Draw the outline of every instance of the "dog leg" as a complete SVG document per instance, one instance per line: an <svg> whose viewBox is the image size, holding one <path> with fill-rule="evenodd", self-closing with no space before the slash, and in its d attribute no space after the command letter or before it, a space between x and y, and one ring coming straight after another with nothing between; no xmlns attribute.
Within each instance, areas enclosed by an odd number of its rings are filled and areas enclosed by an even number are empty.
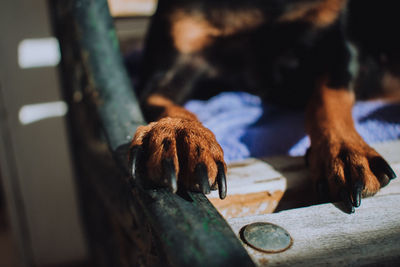
<svg viewBox="0 0 400 267"><path fill-rule="evenodd" d="M306 118L306 128L311 140L311 148L308 154L308 161L311 173L316 182L319 195L326 201L328 196L332 200L342 200L350 212L354 212L354 207L360 206L361 198L374 195L381 188L388 184L396 175L387 162L372 148L367 144L356 131L352 117L352 108L354 101L354 94L346 88L330 88L326 83L322 83L317 90L308 106Z"/></svg>
<svg viewBox="0 0 400 267"><path fill-rule="evenodd" d="M175 104L170 100L158 94L154 94L147 98L147 105L156 110L162 110L158 120L146 126L139 127L132 141L131 147L134 169L141 169L136 166L144 166L144 175L151 181L157 185L169 187L171 191L175 193L180 186L188 190L201 192L208 194L211 189L218 189L221 200L226 197L226 181L225 177L226 169L226 165L223 158L223 150L217 142L213 133L202 125L197 119L195 115Z"/></svg>

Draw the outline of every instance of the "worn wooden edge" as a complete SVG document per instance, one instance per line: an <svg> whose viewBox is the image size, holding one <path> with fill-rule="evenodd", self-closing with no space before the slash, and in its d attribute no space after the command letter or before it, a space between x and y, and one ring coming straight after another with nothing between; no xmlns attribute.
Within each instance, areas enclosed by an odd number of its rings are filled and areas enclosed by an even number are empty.
<svg viewBox="0 0 400 267"><path fill-rule="evenodd" d="M333 203L307 206L299 208L284 210L277 213L243 217L239 218L231 218L227 220L239 238L240 231L245 225L255 222L268 222L276 224L286 229L293 238L293 246L285 252L273 254L262 253L245 244L244 245L251 256L258 266L336 266L340 265L351 266L377 265L384 266L398 266L400 262L400 210L398 206L400 199L400 179L396 178L383 188L373 197L362 199L362 204L354 213L349 215L342 211L341 203ZM400 175L400 139L371 145L386 158L395 172ZM265 161L272 162L275 170L286 174L298 170L301 163L300 159L283 157L277 157ZM309 186L309 181L306 176L301 174L297 177L293 176L296 186ZM297 189L293 186L292 191Z"/></svg>
<svg viewBox="0 0 400 267"><path fill-rule="evenodd" d="M73 0L69 1L53 1L54 5L60 4L59 8L60 14L59 20L67 18L72 20L65 21L62 25L75 33L75 40L66 40L61 44L61 48L68 46L77 46L78 56L75 60L82 61L84 67L83 74L86 78L87 84L79 84L83 81L74 82L76 87L67 89L82 91L89 95L94 103L110 149L121 169L129 176L129 169L127 165L127 142L131 139L136 127L144 122L121 60L118 47L118 43L107 6L106 0ZM152 227L161 248L168 259L170 264L174 266L220 266L229 265L254 266L253 262L229 226L202 193L187 193L184 197L173 194L164 189L150 190L144 190L128 177L126 187L133 183L132 195L133 201L140 204L141 212L145 214Z"/></svg>

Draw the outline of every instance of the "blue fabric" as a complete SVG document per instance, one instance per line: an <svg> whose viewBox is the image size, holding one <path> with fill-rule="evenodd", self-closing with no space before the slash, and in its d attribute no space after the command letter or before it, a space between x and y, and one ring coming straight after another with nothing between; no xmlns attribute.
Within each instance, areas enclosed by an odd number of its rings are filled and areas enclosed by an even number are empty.
<svg viewBox="0 0 400 267"><path fill-rule="evenodd" d="M224 92L206 101L193 100L186 103L185 107L196 114L206 127L213 131L224 152L226 161L230 162L244 159L250 157L259 157L277 155L285 155L297 156L304 155L310 143L304 129L304 113L285 109L279 107L263 104L259 97L242 92ZM367 143L371 144L400 138L400 103L389 103L379 100L371 101L357 102L353 110L353 115L357 130Z"/></svg>

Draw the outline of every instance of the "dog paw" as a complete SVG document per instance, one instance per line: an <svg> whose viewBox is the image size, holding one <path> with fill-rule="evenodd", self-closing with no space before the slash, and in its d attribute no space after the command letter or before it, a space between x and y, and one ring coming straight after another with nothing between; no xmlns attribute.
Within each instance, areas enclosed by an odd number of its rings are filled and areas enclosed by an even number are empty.
<svg viewBox="0 0 400 267"><path fill-rule="evenodd" d="M167 117L146 126L139 127L131 143L130 156L130 160L132 168L132 174L135 178L136 173L143 173L147 180L158 186L167 186L174 193L181 187L186 190L202 192L207 194L212 190L219 190L220 199L226 198L226 165L223 158L223 150L217 142L213 133L197 121L174 118Z"/></svg>
<svg viewBox="0 0 400 267"><path fill-rule="evenodd" d="M315 146L314 143L307 153L307 161L313 177L316 181L317 193L322 201L342 201L348 211L352 213L355 207L359 207L361 203L361 198L371 196L378 192L380 188L385 186L397 176L387 162L372 148L360 139L356 141L343 140L331 142L321 142Z"/></svg>

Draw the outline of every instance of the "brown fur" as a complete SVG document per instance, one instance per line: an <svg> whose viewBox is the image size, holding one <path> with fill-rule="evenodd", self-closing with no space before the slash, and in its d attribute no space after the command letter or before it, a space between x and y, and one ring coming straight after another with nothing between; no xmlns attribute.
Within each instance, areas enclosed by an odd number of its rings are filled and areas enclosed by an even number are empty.
<svg viewBox="0 0 400 267"><path fill-rule="evenodd" d="M163 181L163 173L160 167L162 159L172 159L174 163L176 175L180 183L193 190L198 190L197 185L191 184L189 180L198 164L203 162L207 169L210 185L214 185L218 171L216 162L220 162L224 164L224 168L226 173L226 166L223 159L223 152L213 133L202 125L197 119L195 115L181 107L174 104L169 100L158 95L152 95L147 102L154 106L163 107L164 111L157 122L153 122L146 126L142 126L138 128L131 144L131 147L141 146L144 150L148 151L148 160L146 164L149 177L156 182Z"/></svg>
<svg viewBox="0 0 400 267"><path fill-rule="evenodd" d="M147 98L147 105L155 108L159 108L163 109L159 118L158 119L164 118L165 117L178 118L182 119L198 121L197 117L192 113L188 111L182 107L175 104L170 100L160 95L156 94L153 94Z"/></svg>
<svg viewBox="0 0 400 267"><path fill-rule="evenodd" d="M191 53L202 50L205 47L211 44L214 37L220 35L219 30L214 27L206 20L200 15L191 15L187 14L183 11L176 11L171 17L172 25L171 29L171 33L173 40L175 48L182 53Z"/></svg>
<svg viewBox="0 0 400 267"><path fill-rule="evenodd" d="M257 9L244 10L233 13L222 10L213 10L212 15L218 23L211 24L204 16L203 13L189 12L182 10L177 10L170 16L171 28L171 34L175 48L180 52L184 54L193 53L199 51L212 44L215 38L223 36L229 36L239 32L248 30L259 26L264 20L262 13Z"/></svg>
<svg viewBox="0 0 400 267"><path fill-rule="evenodd" d="M324 27L329 25L336 21L341 11L346 4L348 0L326 0L321 3L317 3L303 4L301 6L295 5L291 8L292 9L281 16L278 21L285 22L290 22L300 20L310 23L317 27Z"/></svg>
<svg viewBox="0 0 400 267"><path fill-rule="evenodd" d="M315 94L307 111L306 129L311 138L312 148L309 159L311 171L314 175L314 179L318 180L327 177L331 190L332 197L337 196L337 184L346 186L351 182L358 180L364 180L365 184L363 195L366 196L375 194L380 189L380 183L375 177L370 168L370 161L379 155L376 151L366 144L357 132L354 126L351 112L354 101L354 94L345 88L341 89L333 89L326 86L326 83L322 83L319 91ZM353 181L346 180L346 171L348 171Z"/></svg>

